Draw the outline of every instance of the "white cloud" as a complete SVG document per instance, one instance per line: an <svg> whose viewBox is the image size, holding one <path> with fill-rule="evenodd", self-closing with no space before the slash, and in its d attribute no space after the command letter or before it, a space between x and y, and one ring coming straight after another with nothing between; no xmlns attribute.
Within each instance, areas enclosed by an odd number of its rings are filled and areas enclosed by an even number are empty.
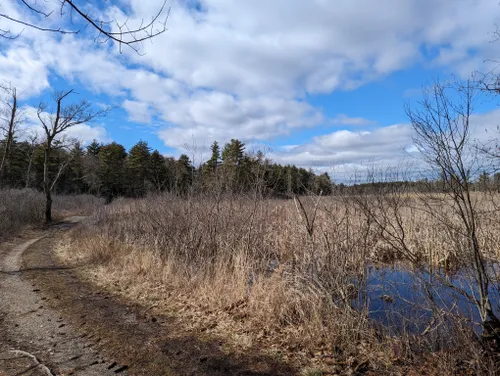
<svg viewBox="0 0 500 376"><path fill-rule="evenodd" d="M44 63L38 60L36 54L27 46L20 46L17 48L11 48L0 53L0 81L10 83L18 89L18 95L20 99L38 94L49 87L48 76L48 68Z"/></svg>
<svg viewBox="0 0 500 376"><path fill-rule="evenodd" d="M332 124L339 125L361 126L371 125L375 125L376 123L377 122L361 117L350 117L344 114L340 114L328 121Z"/></svg>
<svg viewBox="0 0 500 376"><path fill-rule="evenodd" d="M322 115L309 105L303 102L265 97L240 100L226 94L211 92L198 92L194 96L171 102L171 106L166 105L170 110L165 111L163 116L166 121L175 125L159 130L159 137L168 145L174 147L181 147L186 144L203 145L214 141L225 142L232 138L238 138L244 142L253 141L262 141L289 134L294 129L314 126L322 121Z"/></svg>
<svg viewBox="0 0 500 376"><path fill-rule="evenodd" d="M350 181L356 173L366 176L366 172L375 168L385 172L388 168L396 166L403 173L416 177L423 170L428 171L424 165L417 149L413 142L413 132L410 124L397 124L383 127L373 130L361 130L357 131L341 130L315 137L309 142L299 145L288 145L271 154L272 158L281 164L293 164L313 168L318 171L329 171L332 177L341 181ZM486 142L495 134L498 138L497 128L500 123L500 109L484 113L472 115L470 119L471 129L470 143L471 147L477 142ZM470 162L476 164L481 162L476 155Z"/></svg>
<svg viewBox="0 0 500 376"><path fill-rule="evenodd" d="M125 100L122 105L129 115L129 119L136 122L143 123L150 123L152 119L152 116L150 108L148 104L144 102L139 102L135 101Z"/></svg>
<svg viewBox="0 0 500 376"><path fill-rule="evenodd" d="M349 163L357 163L361 164L376 160L388 160L397 157L407 156L406 148L412 144L412 133L411 126L406 124L383 127L372 131L358 131L340 130L324 135L315 137L308 143L291 148L284 152L275 154L275 158L282 163L288 164L325 166Z"/></svg>
<svg viewBox="0 0 500 376"><path fill-rule="evenodd" d="M83 144L87 144L93 141L94 139L100 142L109 142L111 139L104 126L100 124L93 125L87 124L79 124L67 129L62 136L78 140ZM21 131L21 139L33 135L37 135L39 140L43 140L45 135L42 126L38 117L36 108L29 106L22 107L22 113L24 121Z"/></svg>
<svg viewBox="0 0 500 376"><path fill-rule="evenodd" d="M111 140L106 130L103 126L97 125L92 126L87 124L80 124L72 127L67 130L66 135L71 138L75 138L84 144L88 144L94 140L101 142L107 142L111 141Z"/></svg>
<svg viewBox="0 0 500 376"><path fill-rule="evenodd" d="M145 57L126 49L123 56L113 46L99 44L71 35L63 36L26 30L16 41L0 41L0 79L10 79L26 97L37 95L49 86L49 75L54 73L65 79L69 85L84 85L88 90L109 95L121 103L132 121L147 123L159 121L165 124L157 133L167 146L182 148L187 144L209 145L215 139L224 142L235 136L247 142L266 141L290 134L298 129L324 124L375 128L376 123L364 118L342 114L330 120L325 118L321 111L306 102L307 94L326 93L341 89L350 89L430 59L432 64L466 76L473 70L486 68L482 61L497 57L497 44L489 43L494 25L500 22L500 8L496 2L489 0L436 1L432 0L346 0L342 1L258 0L247 2L228 0L199 0L202 11L196 11L191 1L174 0L167 32L144 46ZM346 161L350 163L373 158L393 158L404 154L408 132L406 125L354 132L343 130L319 137L277 156L284 161L304 164ZM122 0L132 11L131 23L148 18L157 10L158 0ZM17 1L2 0L1 11L18 12ZM106 138L104 131L94 127L80 130L80 135L91 134ZM108 7L102 11L109 17L119 14L116 7ZM16 27L0 19L0 28Z"/></svg>

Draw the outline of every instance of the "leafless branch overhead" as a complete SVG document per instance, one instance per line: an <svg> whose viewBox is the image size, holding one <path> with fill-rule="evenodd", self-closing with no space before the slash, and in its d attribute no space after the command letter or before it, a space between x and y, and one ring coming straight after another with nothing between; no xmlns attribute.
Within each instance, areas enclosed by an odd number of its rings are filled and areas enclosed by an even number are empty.
<svg viewBox="0 0 500 376"><path fill-rule="evenodd" d="M167 0L159 0L159 7L157 12L151 16L150 21L142 19L138 25L130 26L128 19L123 21L115 20L103 20L99 14L93 15L87 10L85 6L88 0L58 0L59 12L54 9L48 11L37 6L35 0L18 0L21 7L27 10L27 15L33 16L25 19L6 13L0 13L0 17L12 23L17 24L40 31L63 34L77 34L88 26L96 30L94 40L100 43L105 43L111 40L117 43L122 53L122 45L128 46L138 53L143 42L153 38L165 32L170 9L167 5ZM8 39L15 39L23 32L15 33L8 29L0 29L0 37ZM73 18L74 13L85 26L69 28L62 24L66 18L71 25L75 25ZM57 13L60 17L61 26L55 27L53 21Z"/></svg>

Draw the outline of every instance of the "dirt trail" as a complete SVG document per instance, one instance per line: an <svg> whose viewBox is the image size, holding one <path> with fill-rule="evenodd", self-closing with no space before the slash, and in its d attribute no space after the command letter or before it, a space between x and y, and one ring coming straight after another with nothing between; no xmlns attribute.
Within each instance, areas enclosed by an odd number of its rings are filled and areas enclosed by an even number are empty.
<svg viewBox="0 0 500 376"><path fill-rule="evenodd" d="M152 317L147 310L110 296L81 281L78 277L78 270L61 266L52 256L52 251L62 232L76 225L81 218L73 217L45 231L31 231L11 242L0 246L0 376L27 375L218 375L293 375L297 371L273 359L257 353L234 355L223 353L221 349L222 342L202 338L182 331L171 317Z"/></svg>
<svg viewBox="0 0 500 376"><path fill-rule="evenodd" d="M82 375L116 375L112 370L108 370L108 366L97 350L93 348L89 342L79 337L76 330L57 312L46 305L46 299L38 288L23 277L23 273L30 271L21 267L23 253L31 246L44 238L40 234L34 233L35 238L28 240L22 238L9 245L5 245L0 253L0 363L0 374L15 375L63 375L67 374ZM38 271L43 273L43 267Z"/></svg>

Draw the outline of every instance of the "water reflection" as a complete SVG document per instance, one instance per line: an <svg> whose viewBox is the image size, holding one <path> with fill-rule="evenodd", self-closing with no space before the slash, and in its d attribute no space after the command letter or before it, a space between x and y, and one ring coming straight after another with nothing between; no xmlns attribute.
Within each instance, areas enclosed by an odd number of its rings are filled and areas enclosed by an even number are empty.
<svg viewBox="0 0 500 376"><path fill-rule="evenodd" d="M421 333L436 323L436 319L447 321L451 321L451 318L459 319L468 325L472 326L477 333L481 331L481 321L479 313L475 305L469 299L452 288L445 285L448 283L470 295L477 295L471 271L467 270L462 270L452 275L448 275L441 271L430 273L426 270L409 271L401 268L375 267L370 267L365 282L358 285L363 286L354 302L355 308L360 309L367 308L370 318L388 328L392 333L397 334L402 332ZM490 283L490 299L495 313L499 312L500 295L498 289L498 283ZM498 264L490 267L491 278L496 280Z"/></svg>

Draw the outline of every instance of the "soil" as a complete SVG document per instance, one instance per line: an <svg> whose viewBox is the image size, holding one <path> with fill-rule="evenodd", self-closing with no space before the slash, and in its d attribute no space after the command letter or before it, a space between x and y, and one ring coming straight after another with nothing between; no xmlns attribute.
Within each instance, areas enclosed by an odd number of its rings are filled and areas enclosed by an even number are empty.
<svg viewBox="0 0 500 376"><path fill-rule="evenodd" d="M293 375L299 372L292 367L257 351L240 354L223 352L223 341L196 335L180 328L174 317L162 316L153 316L148 310L102 291L78 277L78 267L69 268L61 264L53 254L53 250L61 238L63 232L77 225L82 218L72 217L47 229L26 231L22 236L0 246L0 375L149 375Z"/></svg>

